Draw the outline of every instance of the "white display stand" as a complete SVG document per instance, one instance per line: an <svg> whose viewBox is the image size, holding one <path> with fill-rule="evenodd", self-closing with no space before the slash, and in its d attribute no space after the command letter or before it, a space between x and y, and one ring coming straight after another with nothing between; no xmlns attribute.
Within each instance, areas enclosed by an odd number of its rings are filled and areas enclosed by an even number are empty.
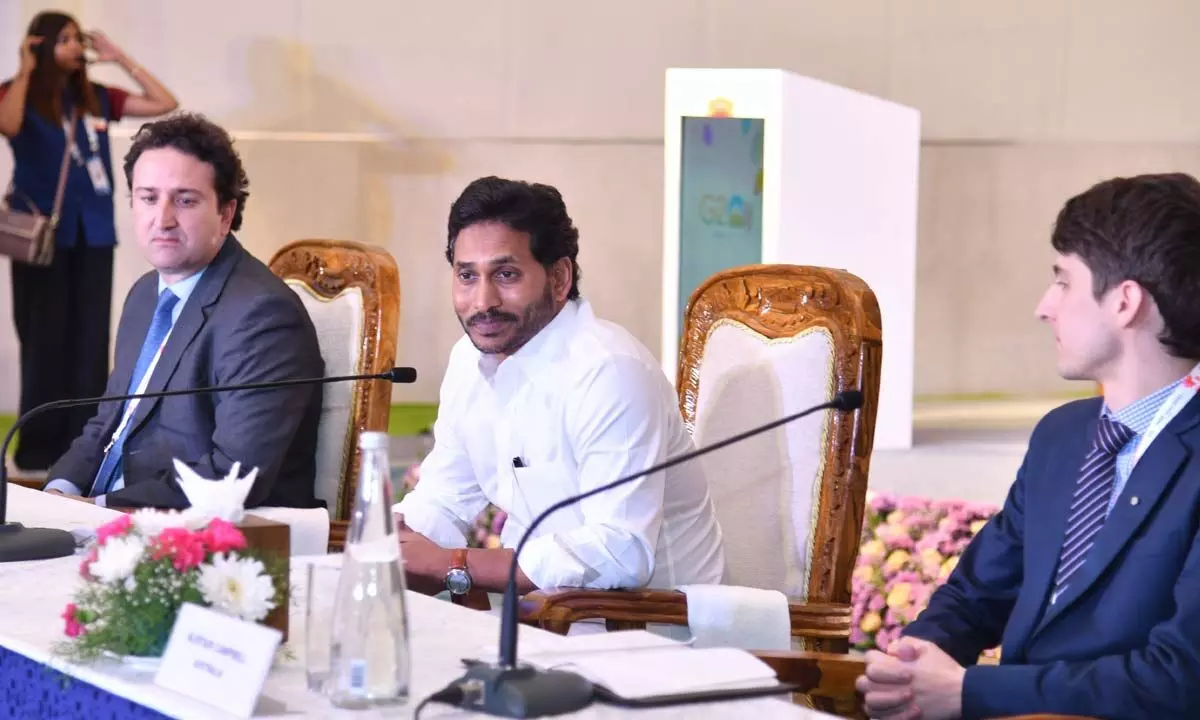
<svg viewBox="0 0 1200 720"><path fill-rule="evenodd" d="M916 246L920 131L920 114L914 109L779 69L671 69L666 72L662 361L667 377L676 378L680 316L681 208L700 201L683 197L684 118L721 117L761 120L761 173L756 207L746 215L758 224L754 237L761 233L761 262L818 266L849 270L865 280L874 291L881 307L884 339L881 389L874 448L901 449L912 447Z"/></svg>

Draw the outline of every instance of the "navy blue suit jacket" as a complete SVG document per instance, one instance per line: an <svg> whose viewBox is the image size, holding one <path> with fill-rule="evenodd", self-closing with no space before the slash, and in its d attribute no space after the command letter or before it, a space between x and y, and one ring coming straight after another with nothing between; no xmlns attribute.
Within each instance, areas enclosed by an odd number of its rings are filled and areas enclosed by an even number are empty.
<svg viewBox="0 0 1200 720"><path fill-rule="evenodd" d="M1106 718L1200 718L1200 452L1200 396L1186 405L1143 454L1084 563L1055 604L1049 604L1050 588L1066 526L1067 511L1083 459L1089 451L1102 402L1097 398L1070 403L1049 413L1035 428L1024 462L1002 510L979 533L944 586L934 593L928 607L904 634L930 640L967 667L963 690L963 718L972 718L1050 712ZM973 666L981 651L1003 643L999 666Z"/></svg>

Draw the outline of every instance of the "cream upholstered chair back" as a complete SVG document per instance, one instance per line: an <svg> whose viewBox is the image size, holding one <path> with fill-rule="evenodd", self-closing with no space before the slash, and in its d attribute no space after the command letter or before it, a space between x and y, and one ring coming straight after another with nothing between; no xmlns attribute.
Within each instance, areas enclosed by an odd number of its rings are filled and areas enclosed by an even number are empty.
<svg viewBox="0 0 1200 720"><path fill-rule="evenodd" d="M271 260L270 269L299 295L316 328L327 377L384 372L394 366L399 317L400 292L395 259L384 249L350 241L322 240L298 240L279 250ZM324 384L316 457L316 495L326 503L331 517L330 548L340 549L351 510L358 473L358 437L362 431L387 431L392 385L383 381L357 381Z"/></svg>
<svg viewBox="0 0 1200 720"><path fill-rule="evenodd" d="M865 394L863 408L852 413L820 412L703 457L702 461L726 544L726 584L779 590L796 602L849 602L851 573L858 549L878 396L882 347L880 310L873 292L861 279L844 271L785 265L754 265L720 272L696 289L689 302L680 355L678 385L681 412L698 448L829 400L839 391L859 389Z"/></svg>

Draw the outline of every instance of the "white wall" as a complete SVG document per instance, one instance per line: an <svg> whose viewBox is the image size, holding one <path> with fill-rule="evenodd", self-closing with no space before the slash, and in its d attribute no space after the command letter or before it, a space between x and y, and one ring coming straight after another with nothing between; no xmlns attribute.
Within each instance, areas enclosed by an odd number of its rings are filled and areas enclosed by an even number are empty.
<svg viewBox="0 0 1200 720"><path fill-rule="evenodd" d="M169 85L188 108L203 111L237 133L252 182L243 240L263 258L292 238L319 236L352 238L386 246L400 262L403 299L399 362L420 368L422 382L397 391L396 401L434 401L446 353L459 332L449 307L449 275L442 258L446 209L463 185L481 174L495 173L557 184L582 232L583 289L603 315L626 326L656 351L660 329L663 70L669 66L781 67L917 107L922 112L921 207L918 255L917 392L1051 392L1067 387L1053 375L1050 341L1029 315L1048 276L1048 230L1065 197L1110 174L1179 169L1200 174L1200 91L1191 72L1200 62L1200 4L1193 1L1035 0L940 2L933 0L740 0L613 0L592 4L542 0L442 3L395 0L213 0L202 10L139 0L61 2L88 27L99 26ZM12 74L23 25L44 3L8 0L0 4L0 75ZM142 270L122 208L115 304ZM0 384L0 409L15 407L16 357L10 322L0 322L0 367L12 381ZM121 154L136 123L125 122L114 145ZM0 317L10 317L8 292L0 291ZM7 153L0 151L0 178L11 171ZM103 81L121 77L112 70L94 74Z"/></svg>

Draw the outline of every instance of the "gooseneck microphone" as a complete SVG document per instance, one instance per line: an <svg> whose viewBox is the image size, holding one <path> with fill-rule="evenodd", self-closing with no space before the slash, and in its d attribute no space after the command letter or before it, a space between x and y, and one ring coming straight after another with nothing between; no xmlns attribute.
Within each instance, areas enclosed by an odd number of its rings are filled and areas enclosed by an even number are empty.
<svg viewBox="0 0 1200 720"><path fill-rule="evenodd" d="M395 367L379 373L284 380L235 385L219 386L54 401L37 406L20 416L9 430L0 447L0 458L7 458L7 450L18 429L30 419L48 411L111 402L235 391L275 389L304 385L317 385L349 381L370 380L383 380L395 383L414 383L417 376L416 369L409 367ZM47 559L72 555L75 550L74 537L66 530L24 527L21 523L6 523L7 499L7 476L5 464L0 461L0 563Z"/></svg>
<svg viewBox="0 0 1200 720"><path fill-rule="evenodd" d="M475 663L464 676L427 700L452 703L464 708L496 716L522 718L564 714L582 709L597 699L612 703L645 706L663 706L779 694L796 691L798 686L784 684L763 688L720 690L644 699L632 704L602 688L594 688L590 682L578 674L560 671L543 671L529 666L517 667L518 600L516 579L520 552L541 522L553 513L590 497L726 447L819 411L831 409L843 412L853 412L863 405L863 393L857 390L846 390L836 394L831 400L751 429L717 442L667 460L644 470L554 503L537 515L516 545L507 580L502 609L498 665Z"/></svg>

